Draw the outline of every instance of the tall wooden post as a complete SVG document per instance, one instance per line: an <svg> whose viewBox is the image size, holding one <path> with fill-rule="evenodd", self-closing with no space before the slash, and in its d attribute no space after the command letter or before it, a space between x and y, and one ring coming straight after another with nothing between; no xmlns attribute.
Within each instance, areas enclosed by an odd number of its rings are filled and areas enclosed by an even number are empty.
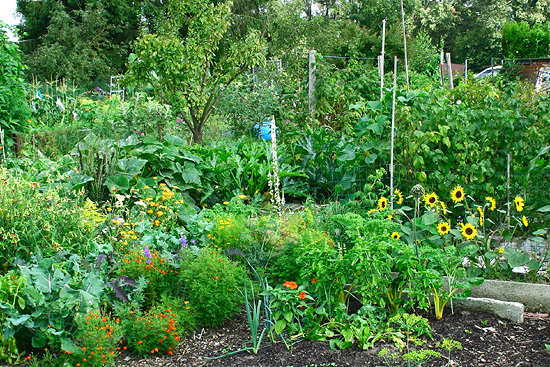
<svg viewBox="0 0 550 367"><path fill-rule="evenodd" d="M394 182L394 147L395 125L395 104L396 98L397 76L397 58L395 55L394 60L394 69L393 88L392 105L391 128L391 134L390 143L391 147L390 166L390 206L393 211Z"/></svg>

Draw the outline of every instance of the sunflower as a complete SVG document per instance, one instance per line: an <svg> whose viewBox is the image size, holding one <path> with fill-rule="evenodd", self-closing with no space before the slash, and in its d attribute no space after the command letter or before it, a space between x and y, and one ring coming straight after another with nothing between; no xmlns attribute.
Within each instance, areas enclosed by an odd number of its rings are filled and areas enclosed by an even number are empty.
<svg viewBox="0 0 550 367"><path fill-rule="evenodd" d="M490 197L486 197L485 200L490 204L489 209L489 210L494 211L496 207L496 202L494 198Z"/></svg>
<svg viewBox="0 0 550 367"><path fill-rule="evenodd" d="M437 226L438 233L442 235L448 234L450 230L450 227L448 222L441 222L443 223L439 223Z"/></svg>
<svg viewBox="0 0 550 367"><path fill-rule="evenodd" d="M464 225L463 224L461 231L462 236L469 240L473 239L477 235L477 231L475 227L472 225L468 223Z"/></svg>
<svg viewBox="0 0 550 367"><path fill-rule="evenodd" d="M447 212L446 204L442 201L439 202L440 206L442 212L445 213Z"/></svg>
<svg viewBox="0 0 550 367"><path fill-rule="evenodd" d="M522 216L521 220L524 226L527 227L528 225L528 221L526 217L524 216Z"/></svg>
<svg viewBox="0 0 550 367"><path fill-rule="evenodd" d="M391 235L392 238L399 240L401 237L401 235L397 232L393 232Z"/></svg>
<svg viewBox="0 0 550 367"><path fill-rule="evenodd" d="M517 211L519 212L523 211L523 209L525 205L524 200L521 196L516 196L514 200L516 208Z"/></svg>
<svg viewBox="0 0 550 367"><path fill-rule="evenodd" d="M478 207L477 209L479 213L480 217L479 222L481 227L482 225L483 227L484 217L484 213L481 207Z"/></svg>
<svg viewBox="0 0 550 367"><path fill-rule="evenodd" d="M387 208L388 206L387 199L385 197L381 197L378 201L378 206L379 210L383 210Z"/></svg>
<svg viewBox="0 0 550 367"><path fill-rule="evenodd" d="M429 208L433 208L436 204L438 202L438 198L437 194L433 193L429 194L424 197L425 204L431 207Z"/></svg>
<svg viewBox="0 0 550 367"><path fill-rule="evenodd" d="M465 195L462 186L456 186L451 193L451 199L456 203L457 203L464 200Z"/></svg>
<svg viewBox="0 0 550 367"><path fill-rule="evenodd" d="M396 201L394 202L399 205L403 203L404 199L402 194L400 190L399 189L395 189L394 192L395 198L396 196Z"/></svg>

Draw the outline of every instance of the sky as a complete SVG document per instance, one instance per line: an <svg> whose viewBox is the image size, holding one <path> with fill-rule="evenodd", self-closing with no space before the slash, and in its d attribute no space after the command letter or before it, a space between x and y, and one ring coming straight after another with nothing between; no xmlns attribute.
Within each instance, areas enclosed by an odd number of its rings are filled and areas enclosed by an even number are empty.
<svg viewBox="0 0 550 367"><path fill-rule="evenodd" d="M19 19L14 16L15 11L16 7L16 0L0 0L0 20L10 25L15 25L19 23ZM12 34L10 32L10 39L14 39Z"/></svg>

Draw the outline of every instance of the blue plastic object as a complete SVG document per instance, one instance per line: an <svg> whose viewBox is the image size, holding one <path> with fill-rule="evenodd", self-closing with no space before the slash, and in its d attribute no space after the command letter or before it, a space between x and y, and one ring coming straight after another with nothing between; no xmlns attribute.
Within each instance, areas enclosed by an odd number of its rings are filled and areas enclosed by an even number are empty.
<svg viewBox="0 0 550 367"><path fill-rule="evenodd" d="M254 129L255 136L270 141L271 139L271 121L265 121L260 123L262 125L258 124L254 125L253 129Z"/></svg>

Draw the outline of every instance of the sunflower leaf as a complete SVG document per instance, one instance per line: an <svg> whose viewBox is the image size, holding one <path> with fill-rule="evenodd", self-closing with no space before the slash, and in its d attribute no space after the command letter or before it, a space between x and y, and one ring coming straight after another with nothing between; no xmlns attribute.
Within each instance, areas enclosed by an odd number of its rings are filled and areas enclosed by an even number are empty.
<svg viewBox="0 0 550 367"><path fill-rule="evenodd" d="M547 205L543 207L538 209L538 211L542 213L549 212L550 212L550 205Z"/></svg>

